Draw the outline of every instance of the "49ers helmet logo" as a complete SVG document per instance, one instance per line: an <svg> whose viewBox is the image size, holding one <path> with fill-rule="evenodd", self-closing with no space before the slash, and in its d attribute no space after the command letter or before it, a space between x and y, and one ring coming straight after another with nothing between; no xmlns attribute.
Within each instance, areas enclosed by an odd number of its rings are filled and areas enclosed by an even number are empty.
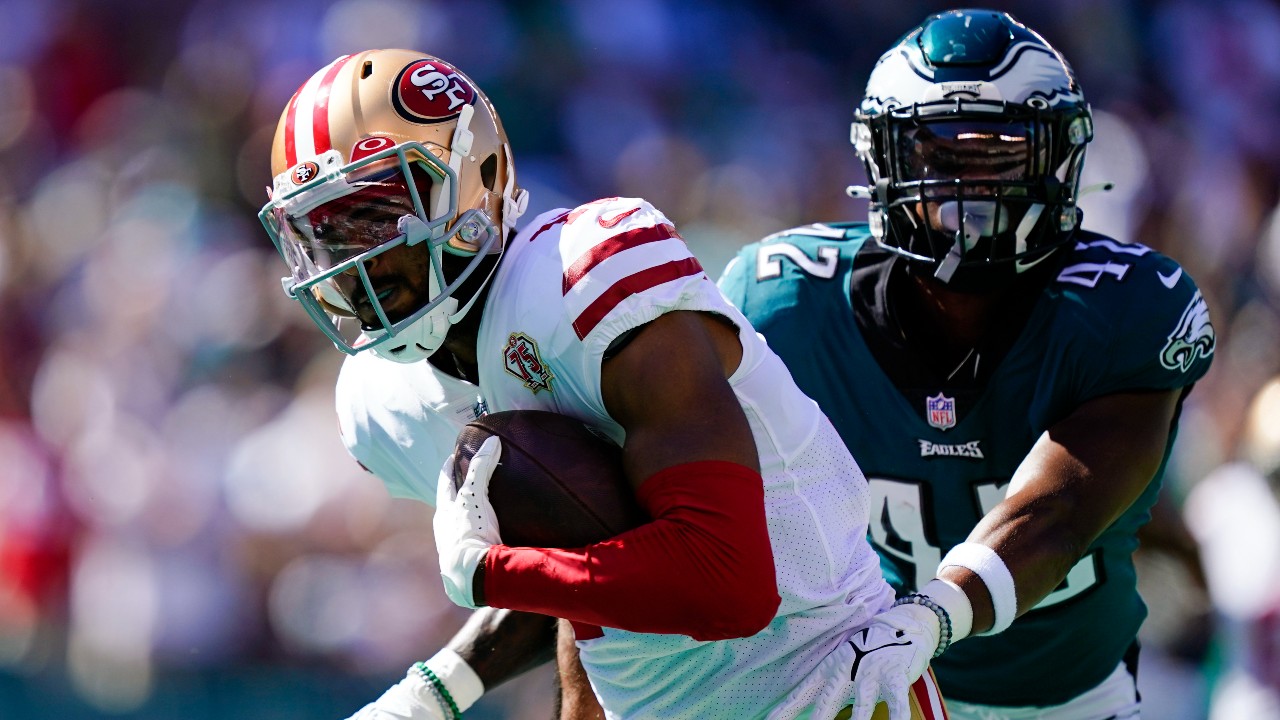
<svg viewBox="0 0 1280 720"><path fill-rule="evenodd" d="M449 120L458 116L463 106L474 103L478 94L468 80L452 66L439 60L421 59L411 63L400 71L392 88L393 105L398 114L410 122L431 123Z"/></svg>
<svg viewBox="0 0 1280 720"><path fill-rule="evenodd" d="M319 172L319 167L315 162L307 161L296 166L292 172L292 180L294 184L299 186L304 185L315 179Z"/></svg>

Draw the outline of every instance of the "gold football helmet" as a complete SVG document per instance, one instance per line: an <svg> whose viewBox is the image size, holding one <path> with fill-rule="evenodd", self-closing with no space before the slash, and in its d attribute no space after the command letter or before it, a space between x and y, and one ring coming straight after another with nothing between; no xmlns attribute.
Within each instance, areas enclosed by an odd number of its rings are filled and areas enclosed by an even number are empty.
<svg viewBox="0 0 1280 720"><path fill-rule="evenodd" d="M259 217L291 271L281 284L340 349L351 354L370 348L394 361L409 362L425 358L440 347L450 326L463 318L480 292L474 288L469 298L456 297L460 285L503 249L508 235L527 205L527 192L517 187L508 139L493 105L472 81L449 63L419 52L389 48L340 57L311 76L290 99L279 119L272 150L273 185ZM427 296L419 307L388 313L368 271L378 256L396 247L426 244L430 268ZM471 260L450 278L444 272L444 253ZM342 332L342 320L363 317L358 336Z"/></svg>

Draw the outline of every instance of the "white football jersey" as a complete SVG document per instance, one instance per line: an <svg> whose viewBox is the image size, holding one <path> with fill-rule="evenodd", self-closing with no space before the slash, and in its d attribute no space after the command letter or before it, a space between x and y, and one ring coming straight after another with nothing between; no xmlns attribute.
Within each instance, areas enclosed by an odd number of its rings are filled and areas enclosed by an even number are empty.
<svg viewBox="0 0 1280 720"><path fill-rule="evenodd" d="M608 198L573 209L544 213L511 239L484 308L477 349L483 399L490 411L525 409L550 410L584 420L622 444L625 432L605 411L600 382L602 357L615 340L666 312L680 310L713 312L737 325L744 357L729 381L743 407L760 454L768 526L782 602L773 623L753 637L716 642L696 641L686 636L647 634L604 628L602 637L578 642L581 658L609 718L759 717L779 702L826 657L846 632L892 604L893 592L881 576L878 560L867 541L868 484L832 426L814 402L799 390L785 366L703 271L667 218L642 199ZM347 404L342 429L353 454L379 475L392 471L398 485L410 482L401 475L415 466L400 449L364 447L406 441L422 444L417 432L398 427L406 421L431 423L445 432L449 421L425 418L434 411L404 409L423 396L440 406L442 394L415 387L398 393L383 384L426 384L442 378L430 370L380 375L395 363L375 359L347 361L338 402ZM378 374L373 400L352 398L372 374ZM375 469L366 458L378 458L384 467ZM452 406L456 414L466 415L463 403ZM347 427L365 429L356 436Z"/></svg>
<svg viewBox="0 0 1280 720"><path fill-rule="evenodd" d="M455 439L465 424L481 413L479 391L476 386L438 371L428 362L404 364L383 359L371 351L346 357L340 372L335 392L340 434L349 452L359 463L382 481L392 496L420 500L434 506L437 479L443 464L453 450Z"/></svg>

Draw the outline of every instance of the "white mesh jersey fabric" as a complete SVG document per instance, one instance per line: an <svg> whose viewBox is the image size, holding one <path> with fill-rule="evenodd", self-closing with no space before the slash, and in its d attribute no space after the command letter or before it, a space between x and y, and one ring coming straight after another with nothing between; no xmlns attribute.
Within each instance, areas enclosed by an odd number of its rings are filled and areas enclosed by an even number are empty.
<svg viewBox="0 0 1280 720"><path fill-rule="evenodd" d="M764 473L768 521L782 603L777 616L765 630L751 637L717 642L699 642L685 636L639 634L606 628L603 637L578 643L583 663L609 718L656 718L761 717L788 695L833 649L847 632L892 604L893 592L881 577L878 560L865 539L868 507L867 484L832 426L820 415L814 432L790 461L767 468ZM757 435L757 443L771 439ZM784 384L785 394L793 390Z"/></svg>
<svg viewBox="0 0 1280 720"><path fill-rule="evenodd" d="M489 410L540 409L571 415L594 425L620 443L624 433L606 412L600 392L601 359L612 341L664 313L678 310L711 311L729 317L741 328L747 323L700 268L670 222L648 202L632 198L609 198L572 209L553 210L536 218L510 242L487 301L478 342L480 384Z"/></svg>
<svg viewBox="0 0 1280 720"><path fill-rule="evenodd" d="M595 425L621 443L625 432L605 411L600 389L600 366L607 347L622 334L672 310L717 312L738 326L744 357L730 380L749 421L760 454L769 529L782 602L777 616L763 632L749 638L707 644L684 636L640 634L605 628L604 637L580 643L583 662L610 718L761 717L811 671L849 631L892 603L893 594L867 541L868 484L819 407L798 389L784 365L703 271L665 217L642 199L611 198L568 210L551 211L535 219L510 242L485 308L477 348L483 396L489 410L540 409L570 415ZM348 381L344 425L362 430L348 434L356 457L402 458L406 441L420 444L417 429L454 440L449 420L438 413L394 414L377 409L374 399L355 399L359 386ZM430 371L377 377L371 367L360 375L381 401L399 406L431 384ZM396 393L395 386L406 386L409 399ZM395 363L374 359L380 369ZM388 472L404 472L388 461Z"/></svg>
<svg viewBox="0 0 1280 720"><path fill-rule="evenodd" d="M350 454L385 485L392 496L416 499L434 505L436 482L443 463L452 451L457 433L478 414L479 389L475 386L440 372L427 362L404 364L386 360L370 351L345 358L336 386L335 397L341 437Z"/></svg>

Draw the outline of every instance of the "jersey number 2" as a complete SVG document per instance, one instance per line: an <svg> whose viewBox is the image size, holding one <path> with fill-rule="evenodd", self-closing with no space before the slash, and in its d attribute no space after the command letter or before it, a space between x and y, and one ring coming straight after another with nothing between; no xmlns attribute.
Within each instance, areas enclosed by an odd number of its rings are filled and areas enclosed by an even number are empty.
<svg viewBox="0 0 1280 720"><path fill-rule="evenodd" d="M839 249L834 246L819 246L817 260L811 258L802 250L796 246L788 243L775 243L759 247L757 251L757 280L764 280L781 276L782 272L780 257L788 258L807 274L824 279L829 279L834 276L837 268Z"/></svg>

